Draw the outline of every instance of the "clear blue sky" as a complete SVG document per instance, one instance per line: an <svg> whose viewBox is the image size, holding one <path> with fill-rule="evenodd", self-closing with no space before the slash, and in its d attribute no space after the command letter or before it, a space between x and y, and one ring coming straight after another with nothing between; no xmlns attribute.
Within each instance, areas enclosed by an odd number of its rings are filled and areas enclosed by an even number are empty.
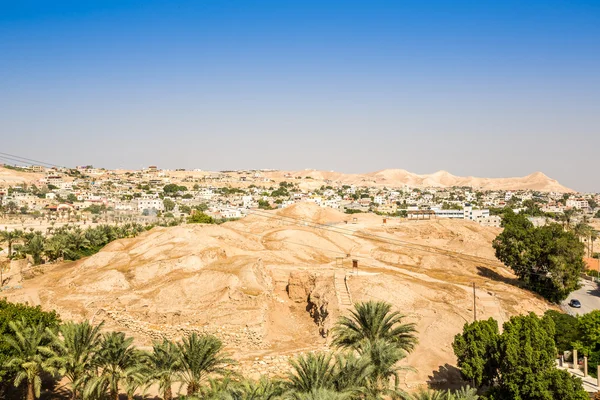
<svg viewBox="0 0 600 400"><path fill-rule="evenodd" d="M385 168L403 168L420 174L445 169L454 174L495 177L524 175L540 170L577 190L600 191L600 1L511 0L385 1L284 1L149 1L51 1L3 0L0 9L0 151L63 165L92 164L97 166L137 168L153 164L166 168L235 169L242 168L321 169L363 173Z"/></svg>

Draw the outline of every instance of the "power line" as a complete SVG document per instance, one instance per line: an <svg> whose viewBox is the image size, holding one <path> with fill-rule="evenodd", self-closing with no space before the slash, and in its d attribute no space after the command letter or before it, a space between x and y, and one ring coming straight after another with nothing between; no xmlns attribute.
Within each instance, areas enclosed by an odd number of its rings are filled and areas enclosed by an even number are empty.
<svg viewBox="0 0 600 400"><path fill-rule="evenodd" d="M0 152L0 155L5 156L1 158L6 158L14 160L12 161L23 162L32 162L43 165L46 165L59 168L68 168L68 167L46 162L28 158L20 156L2 152Z"/></svg>

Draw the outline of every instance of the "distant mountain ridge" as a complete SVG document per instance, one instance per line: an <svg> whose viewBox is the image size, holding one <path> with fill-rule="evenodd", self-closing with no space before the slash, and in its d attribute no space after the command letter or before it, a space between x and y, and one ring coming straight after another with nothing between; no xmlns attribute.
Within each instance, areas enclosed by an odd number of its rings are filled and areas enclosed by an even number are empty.
<svg viewBox="0 0 600 400"><path fill-rule="evenodd" d="M506 178L460 177L443 170L430 174L416 174L403 169L386 169L374 172L361 174L348 174L339 172L307 169L296 171L274 170L262 170L261 175L279 181L285 180L291 177L313 178L311 179L303 179L303 184L307 186L321 186L325 181L351 185L400 187L405 185L418 188L431 187L437 187L442 188L456 186L464 186L484 190L532 190L544 192L550 192L571 193L575 191L562 185L556 180L539 171L523 177L512 177ZM45 174L20 172L0 167L0 184L11 185L22 183L29 183L39 180ZM205 175L211 173L207 171L198 172L187 171L170 171L169 176Z"/></svg>
<svg viewBox="0 0 600 400"><path fill-rule="evenodd" d="M549 177L541 172L535 172L524 177L492 178L475 177L471 176L465 177L460 177L443 170L430 174L416 174L403 169L385 169L379 171L362 174L347 174L331 171L308 170L296 171L283 171L265 172L264 176L279 175L309 177L315 180L324 180L346 184L362 185L369 184L395 187L407 185L411 187L437 187L442 188L456 186L463 186L486 190L532 190L546 192L556 192L567 193L575 191L562 185L556 180Z"/></svg>

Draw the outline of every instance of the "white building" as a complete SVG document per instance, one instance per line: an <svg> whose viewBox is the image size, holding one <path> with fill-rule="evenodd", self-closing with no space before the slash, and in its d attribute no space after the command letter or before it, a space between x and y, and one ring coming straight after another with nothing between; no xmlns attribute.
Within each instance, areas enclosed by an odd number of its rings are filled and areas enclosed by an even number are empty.
<svg viewBox="0 0 600 400"><path fill-rule="evenodd" d="M473 209L473 208L470 204L466 204L463 211L464 213L464 219L473 221L477 221L477 220L482 218L486 218L490 216L489 211L489 209Z"/></svg>
<svg viewBox="0 0 600 400"><path fill-rule="evenodd" d="M431 209L435 212L435 216L439 218L447 218L460 219L464 219L465 215L463 210L445 210L437 208L433 208L435 209Z"/></svg>
<svg viewBox="0 0 600 400"><path fill-rule="evenodd" d="M158 198L143 198L137 200L137 208L139 212L143 212L145 210L149 210L164 211L164 204L162 199Z"/></svg>
<svg viewBox="0 0 600 400"><path fill-rule="evenodd" d="M477 221L480 225L484 226L497 227L501 227L502 218L500 216L496 215L490 216L492 215L485 217L482 216L477 219Z"/></svg>
<svg viewBox="0 0 600 400"><path fill-rule="evenodd" d="M588 201L582 198L576 198L574 199L568 199L566 202L566 206L571 208L580 209L585 209L589 208L589 206Z"/></svg>
<svg viewBox="0 0 600 400"><path fill-rule="evenodd" d="M375 194L373 202L376 204L381 205L385 203L385 196L380 194L376 195Z"/></svg>
<svg viewBox="0 0 600 400"><path fill-rule="evenodd" d="M220 212L222 218L229 219L236 218L240 218L242 217L242 213L237 209L222 209Z"/></svg>

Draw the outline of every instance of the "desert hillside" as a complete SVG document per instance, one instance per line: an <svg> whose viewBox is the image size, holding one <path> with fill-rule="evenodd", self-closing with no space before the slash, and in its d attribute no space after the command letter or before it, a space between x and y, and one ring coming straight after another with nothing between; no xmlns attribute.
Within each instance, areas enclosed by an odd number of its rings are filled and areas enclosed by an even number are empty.
<svg viewBox="0 0 600 400"><path fill-rule="evenodd" d="M265 176L278 180L282 179L287 176L304 178L309 177L317 184L327 181L334 183L362 186L401 187L405 185L412 187L437 187L441 188L457 186L471 187L483 190L533 190L545 192L573 192L573 190L562 185L557 181L540 172L536 172L524 177L498 178L462 177L452 175L445 171L439 171L435 173L419 175L402 169L387 169L376 172L361 174L346 174L330 171L307 170L297 171L278 171L264 172Z"/></svg>
<svg viewBox="0 0 600 400"><path fill-rule="evenodd" d="M549 307L546 302L517 287L512 275L494 260L491 242L498 232L496 228L486 228L470 222L445 220L413 221L388 220L386 224L378 216L366 214L350 216L303 202L279 211L259 212L241 220L220 225L192 225L153 229L136 238L114 241L99 253L81 261L44 267L44 273L22 282L23 288L9 292L9 300L41 304L47 309L56 309L66 319L105 321L107 328L123 330L135 336L139 344L144 345L163 335L176 338L191 330L211 332L220 336L237 359L255 366L254 373L278 373L285 357L300 352L327 348L329 330L339 315L348 312L351 302L374 299L387 301L407 315L407 320L417 323L420 344L404 363L417 368L403 377L406 387L413 388L420 384L457 378L451 366L455 363L451 343L464 324L473 320L473 301L472 282L477 283L477 318L493 317L502 322L514 314L532 311L541 313ZM351 268L353 258L358 261L358 273Z"/></svg>
<svg viewBox="0 0 600 400"><path fill-rule="evenodd" d="M40 173L27 172L23 172L11 169L5 168L0 166L0 184L12 185L16 185L22 183L29 183L40 180L44 175Z"/></svg>

